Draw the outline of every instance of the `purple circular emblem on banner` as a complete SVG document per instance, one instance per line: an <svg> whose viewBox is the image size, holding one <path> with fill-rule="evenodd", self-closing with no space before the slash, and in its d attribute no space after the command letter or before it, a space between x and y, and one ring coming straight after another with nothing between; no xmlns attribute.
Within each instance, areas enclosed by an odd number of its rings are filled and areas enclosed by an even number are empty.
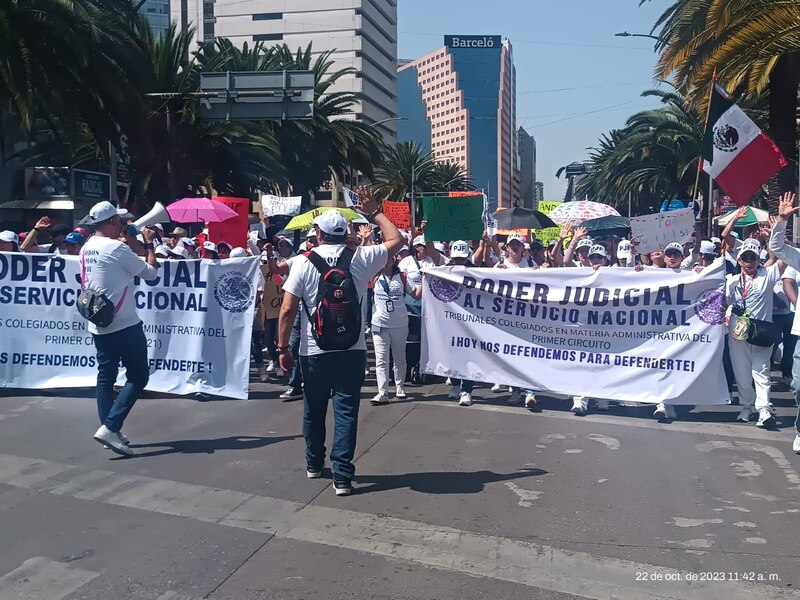
<svg viewBox="0 0 800 600"><path fill-rule="evenodd" d="M430 275L429 280L430 289L433 295L440 301L446 303L452 302L458 299L462 291L462 284L452 282L442 278Z"/></svg>
<svg viewBox="0 0 800 600"><path fill-rule="evenodd" d="M703 322L713 325L718 325L724 323L725 307L725 294L720 290L716 289L703 292L696 300L694 306L695 313Z"/></svg>

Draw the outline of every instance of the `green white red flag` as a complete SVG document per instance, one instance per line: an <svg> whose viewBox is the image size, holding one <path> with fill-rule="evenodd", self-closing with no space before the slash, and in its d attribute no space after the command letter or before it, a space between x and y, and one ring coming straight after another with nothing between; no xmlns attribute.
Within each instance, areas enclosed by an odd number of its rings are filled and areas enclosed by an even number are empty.
<svg viewBox="0 0 800 600"><path fill-rule="evenodd" d="M787 161L775 143L757 127L755 123L737 106L724 88L715 82L702 148L703 168L734 202L738 206L746 205L755 192L766 182L787 165Z"/></svg>

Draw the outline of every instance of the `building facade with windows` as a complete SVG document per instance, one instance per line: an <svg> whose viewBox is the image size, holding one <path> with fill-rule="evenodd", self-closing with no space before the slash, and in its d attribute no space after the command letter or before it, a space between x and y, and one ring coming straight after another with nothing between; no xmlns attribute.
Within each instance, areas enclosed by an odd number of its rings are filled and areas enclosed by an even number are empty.
<svg viewBox="0 0 800 600"><path fill-rule="evenodd" d="M536 144L535 140L523 127L519 127L517 131L519 162L520 184L520 205L524 207L534 209L538 206L536 184Z"/></svg>
<svg viewBox="0 0 800 600"><path fill-rule="evenodd" d="M359 97L353 112L346 117L373 124L388 144L396 141L397 91L397 0L173 0L172 20L182 27L195 27L195 45L202 42L211 43L218 37L223 37L240 47L260 42L267 46L285 44L294 51L312 44L312 53L331 51L335 70L353 68L354 72L339 79L331 91L352 93Z"/></svg>
<svg viewBox="0 0 800 600"><path fill-rule="evenodd" d="M161 35L165 33L169 28L171 15L170 0L144 0L143 4L138 8L138 12L146 18L154 34ZM138 5L138 0L134 0L134 5Z"/></svg>
<svg viewBox="0 0 800 600"><path fill-rule="evenodd" d="M463 36L447 35L444 46L420 58L401 65L398 70L398 140L418 143L429 149L436 160L460 164L469 174L476 188L486 190L491 207L511 207L520 199L516 121L516 76L511 42L498 36Z"/></svg>

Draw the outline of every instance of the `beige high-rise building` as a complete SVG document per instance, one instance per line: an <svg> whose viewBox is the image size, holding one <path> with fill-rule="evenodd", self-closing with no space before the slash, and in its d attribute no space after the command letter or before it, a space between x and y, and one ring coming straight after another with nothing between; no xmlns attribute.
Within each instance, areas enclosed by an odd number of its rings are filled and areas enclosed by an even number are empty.
<svg viewBox="0 0 800 600"><path fill-rule="evenodd" d="M172 20L180 27L195 27L195 45L224 36L240 47L261 41L266 45L285 44L294 50L305 47L311 42L313 52L333 51L334 69L353 68L355 72L340 79L331 91L355 93L360 98L350 117L374 125L388 143L395 143L397 134L397 0L172 0L171 9Z"/></svg>

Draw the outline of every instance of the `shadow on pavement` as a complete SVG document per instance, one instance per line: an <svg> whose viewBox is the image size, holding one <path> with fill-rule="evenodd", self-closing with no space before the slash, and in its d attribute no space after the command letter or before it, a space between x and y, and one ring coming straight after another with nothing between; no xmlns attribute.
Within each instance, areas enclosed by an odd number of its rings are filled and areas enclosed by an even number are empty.
<svg viewBox="0 0 800 600"><path fill-rule="evenodd" d="M366 493L408 488L417 492L432 494L473 494L483 492L485 484L503 481L509 481L522 478L545 475L547 471L540 469L527 469L522 471L510 473L497 473L485 470L470 472L433 472L411 473L399 475L357 475L358 493Z"/></svg>
<svg viewBox="0 0 800 600"><path fill-rule="evenodd" d="M235 436L215 439L195 440L180 440L147 444L131 444L131 449L161 448L163 449L141 453L137 452L133 458L149 457L173 454L212 454L217 451L228 450L250 450L265 447L270 445L300 438L300 434L291 436L267 437L245 436ZM119 457L120 460L126 457Z"/></svg>

